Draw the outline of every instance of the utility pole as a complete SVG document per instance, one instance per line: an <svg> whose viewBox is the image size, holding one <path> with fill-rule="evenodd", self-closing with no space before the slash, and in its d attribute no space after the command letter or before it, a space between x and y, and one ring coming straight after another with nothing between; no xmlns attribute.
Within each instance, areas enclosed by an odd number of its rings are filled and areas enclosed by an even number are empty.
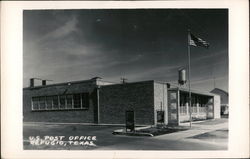
<svg viewBox="0 0 250 159"><path fill-rule="evenodd" d="M122 83L125 84L127 80L126 78L121 78Z"/></svg>

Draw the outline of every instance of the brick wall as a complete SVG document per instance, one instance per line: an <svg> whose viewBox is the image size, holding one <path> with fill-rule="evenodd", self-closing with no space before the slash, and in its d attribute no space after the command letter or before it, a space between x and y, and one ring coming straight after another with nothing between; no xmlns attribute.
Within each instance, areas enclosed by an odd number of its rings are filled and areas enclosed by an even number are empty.
<svg viewBox="0 0 250 159"><path fill-rule="evenodd" d="M124 84L120 84L104 86L100 87L100 123L111 124L125 124L125 114L126 110L134 110L135 116L135 123L141 125L154 125L154 86L153 81L146 81L144 82L130 83Z"/></svg>
<svg viewBox="0 0 250 159"><path fill-rule="evenodd" d="M44 86L31 88L24 88L23 93L23 121L26 122L65 122L72 123L76 122L81 123L93 123L94 121L94 106L96 102L96 95L94 92L96 86L95 85L95 81L88 81L90 82L77 83L73 83L69 85L65 84L59 85ZM73 93L82 93L85 92L89 92L90 96L89 103L89 109L85 110L52 110L36 111L32 111L31 106L31 101L32 97L37 96L39 96L60 95L64 93L68 94Z"/></svg>

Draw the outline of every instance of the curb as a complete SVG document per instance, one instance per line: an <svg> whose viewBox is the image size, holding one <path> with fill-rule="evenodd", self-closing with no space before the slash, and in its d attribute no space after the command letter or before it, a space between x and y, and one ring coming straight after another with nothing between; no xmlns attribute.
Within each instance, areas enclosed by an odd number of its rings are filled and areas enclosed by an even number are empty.
<svg viewBox="0 0 250 159"><path fill-rule="evenodd" d="M112 131L114 132L111 134L116 135L120 135L135 136L148 136L153 137L154 135L150 133L145 133L139 132L141 133L137 132L122 132L118 131L120 132L116 131Z"/></svg>
<svg viewBox="0 0 250 159"><path fill-rule="evenodd" d="M79 125L94 126L125 126L125 124L104 124L106 123L102 124L88 123L68 123L52 122L23 122L23 125ZM147 125L135 125L139 127L139 128L144 127L142 128L146 127L150 127Z"/></svg>

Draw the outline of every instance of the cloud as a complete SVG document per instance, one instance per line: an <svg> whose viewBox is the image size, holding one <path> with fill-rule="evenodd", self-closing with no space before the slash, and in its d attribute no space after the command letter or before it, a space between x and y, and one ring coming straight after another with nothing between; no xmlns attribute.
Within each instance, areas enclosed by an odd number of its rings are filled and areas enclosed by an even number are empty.
<svg viewBox="0 0 250 159"><path fill-rule="evenodd" d="M153 79L163 81L169 81L178 79L178 68L187 64L186 50L186 28L182 25L187 21L180 15L175 16L175 12L164 10L91 10L74 10L45 11L31 11L24 15L24 40L24 78L32 77L38 75L47 79L53 79L55 83L58 82L87 79L93 76L100 76L107 80L118 80L122 77L128 78L129 81L136 81L149 79ZM205 50L201 48L192 49L192 58L191 56L193 78L206 78L210 75L211 69L217 63L221 62L221 65L225 65L227 56L227 45L217 36L210 36L211 42L220 45L220 48L215 45L211 49ZM213 28L218 28L225 32L224 25L207 23L209 35L211 35ZM217 74L223 74L227 73L227 68L216 65ZM198 16L196 20L205 25L203 16ZM217 18L207 16L207 21ZM195 12L195 16L200 15Z"/></svg>
<svg viewBox="0 0 250 159"><path fill-rule="evenodd" d="M42 41L51 40L49 41L56 39L62 38L72 33L72 32L76 32L77 30L76 25L78 22L77 18L78 17L74 16L72 18L68 20L65 24L57 28L50 32L49 32L40 38L39 40Z"/></svg>

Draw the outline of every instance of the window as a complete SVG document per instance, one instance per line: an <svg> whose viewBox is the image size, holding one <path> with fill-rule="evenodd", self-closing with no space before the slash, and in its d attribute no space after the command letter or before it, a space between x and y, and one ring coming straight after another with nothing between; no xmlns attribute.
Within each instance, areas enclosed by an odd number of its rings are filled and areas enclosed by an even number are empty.
<svg viewBox="0 0 250 159"><path fill-rule="evenodd" d="M52 97L53 101L53 109L58 109L59 108L58 97L59 96L54 96Z"/></svg>
<svg viewBox="0 0 250 159"><path fill-rule="evenodd" d="M62 95L58 98L60 98L60 110L62 108L66 108L66 96L64 95Z"/></svg>
<svg viewBox="0 0 250 159"><path fill-rule="evenodd" d="M58 110L77 109L87 109L89 106L89 93L79 93L77 94L58 95L51 96L33 97L32 98L32 110Z"/></svg>
<svg viewBox="0 0 250 159"><path fill-rule="evenodd" d="M53 100L52 96L48 96L47 98L46 96L46 102L47 108L48 110L52 109L53 101Z"/></svg>
<svg viewBox="0 0 250 159"><path fill-rule="evenodd" d="M74 100L74 108L81 108L81 98L80 94L74 94L73 98Z"/></svg>
<svg viewBox="0 0 250 159"><path fill-rule="evenodd" d="M67 101L66 99L67 107L68 108L72 108L73 104L72 105L73 101L73 96L71 95L67 95L66 97Z"/></svg>
<svg viewBox="0 0 250 159"><path fill-rule="evenodd" d="M32 100L32 110L39 110L39 97L33 97Z"/></svg>
<svg viewBox="0 0 250 159"><path fill-rule="evenodd" d="M41 97L40 96L39 101L40 110L44 110L46 107L45 101L45 97Z"/></svg>

